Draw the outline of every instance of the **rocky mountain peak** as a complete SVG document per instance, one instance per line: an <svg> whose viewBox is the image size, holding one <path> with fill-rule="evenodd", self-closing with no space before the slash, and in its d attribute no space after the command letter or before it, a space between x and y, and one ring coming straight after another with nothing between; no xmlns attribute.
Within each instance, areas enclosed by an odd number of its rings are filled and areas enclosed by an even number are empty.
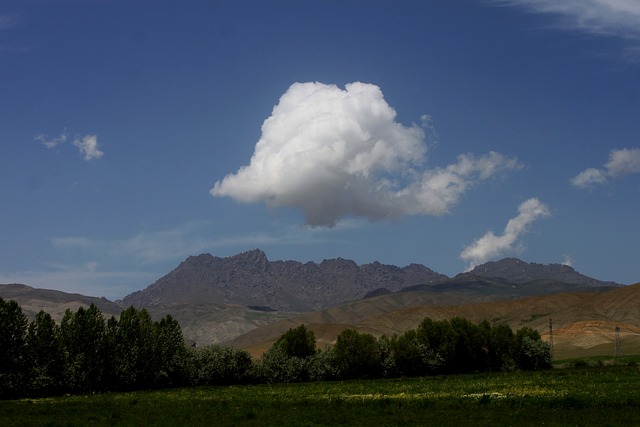
<svg viewBox="0 0 640 427"><path fill-rule="evenodd" d="M268 272L270 263L265 252L259 249L255 249L249 251L243 252L239 254L231 256L225 259L228 268L232 268L236 267L254 273Z"/></svg>

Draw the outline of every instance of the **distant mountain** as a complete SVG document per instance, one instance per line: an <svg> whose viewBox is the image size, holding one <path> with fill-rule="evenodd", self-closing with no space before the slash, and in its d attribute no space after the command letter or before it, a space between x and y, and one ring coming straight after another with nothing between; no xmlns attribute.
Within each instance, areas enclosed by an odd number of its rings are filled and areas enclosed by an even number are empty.
<svg viewBox="0 0 640 427"><path fill-rule="evenodd" d="M604 282L581 274L577 272L570 266L559 264L550 264L546 265L534 263L528 263L515 258L506 258L499 261L493 261L477 266L468 273L472 275L493 278L503 278L512 283L521 284L537 280L550 280L572 284L582 285L588 287L615 286L622 286L614 282Z"/></svg>
<svg viewBox="0 0 640 427"><path fill-rule="evenodd" d="M471 301L492 301L498 299L514 299L531 296L551 294L563 292L598 291L605 291L621 286L613 282L604 282L583 276L585 280L579 281L575 280L568 282L553 278L554 276L535 278L525 282L521 282L508 278L476 275L471 273L462 273L441 283L430 285L417 285L404 288L399 292L406 292L425 291L441 293L455 292L459 294L463 294ZM571 280L571 278L560 277Z"/></svg>
<svg viewBox="0 0 640 427"><path fill-rule="evenodd" d="M620 286L613 282L604 282L582 275L570 267L558 264L545 265L525 262L514 258L483 264L466 273L450 278L419 264L412 264L402 268L376 262L359 266L354 261L340 258L325 260L320 263L291 261L269 261L265 253L258 249L223 258L205 254L189 257L176 268L145 289L126 296L121 303L138 307L153 307L178 303L209 304L235 304L264 307L284 311L311 311L324 309L355 300L398 291L430 290L441 292L452 290L459 292L465 289L476 298L511 298L557 292L582 290L601 287Z"/></svg>
<svg viewBox="0 0 640 427"><path fill-rule="evenodd" d="M416 263L402 268L376 262L359 266L354 261L338 258L320 262L269 261L263 251L255 250L224 258L205 254L189 257L173 270L145 289L134 293L117 302L104 299L14 284L0 286L0 298L17 300L30 319L42 308L59 322L65 310L96 304L106 317L117 314L130 305L147 308L156 320L169 313L180 322L185 337L199 345L226 342L259 328L263 331L274 322L286 327L297 326L296 322L319 324L322 332L339 331L345 327L363 327L365 321L372 333L380 330L373 319L384 319L385 332L401 332L410 325L398 317L399 310L419 310L433 314L455 312L457 307L486 302L502 303L509 307L526 297L573 292L595 291L589 294L601 293L621 286L613 282L604 282L582 275L569 267L557 264L545 265L525 262L512 258L487 263L451 278ZM566 319L576 318L572 312ZM260 336L257 331L249 336ZM497 314L490 319L502 317Z"/></svg>
<svg viewBox="0 0 640 427"><path fill-rule="evenodd" d="M74 311L81 307L87 307L92 304L96 305L107 318L113 315L119 315L122 310L122 306L117 303L112 302L104 298L91 297L73 293L68 293L54 290L34 288L23 284L0 284L0 297L6 300L13 300L17 301L26 315L30 318L34 318L39 311L43 310L51 315L56 321L60 321L66 309L68 308Z"/></svg>
<svg viewBox="0 0 640 427"><path fill-rule="evenodd" d="M209 254L189 257L175 269L145 289L126 296L121 302L125 305L132 305L138 307L152 307L176 303L211 304L236 304L265 307L286 311L311 311L330 307L348 301L362 298L370 292L383 288L393 292L414 285L439 283L449 278L422 265L414 264L401 268L376 262L359 266L353 261L340 258L325 260L318 264L314 262L303 263L296 261L269 261L263 251L257 249L225 258L216 257Z"/></svg>

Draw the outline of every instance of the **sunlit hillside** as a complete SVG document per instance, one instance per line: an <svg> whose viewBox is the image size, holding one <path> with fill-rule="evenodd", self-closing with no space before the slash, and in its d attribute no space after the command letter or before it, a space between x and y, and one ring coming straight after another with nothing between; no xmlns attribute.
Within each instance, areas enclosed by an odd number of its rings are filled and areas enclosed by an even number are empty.
<svg viewBox="0 0 640 427"><path fill-rule="evenodd" d="M435 319L446 319L457 316L465 317L477 322L486 319L493 323L507 323L515 330L525 326L531 327L539 331L545 341L551 341L549 324L551 319L553 348L556 359L601 355L614 355L616 334L620 340L619 351L628 354L640 352L640 283L600 293L592 292L564 293L505 301L465 304L455 304L419 303L420 299L425 299L425 293L421 292L384 296L345 305L328 310L296 316L253 330L232 341L234 345L250 350L254 355L258 355L288 329L303 323L313 330L320 346L333 342L342 330L349 327L378 336L400 334L409 329L415 328L426 316ZM416 304L410 307L398 307L398 298L415 298Z"/></svg>

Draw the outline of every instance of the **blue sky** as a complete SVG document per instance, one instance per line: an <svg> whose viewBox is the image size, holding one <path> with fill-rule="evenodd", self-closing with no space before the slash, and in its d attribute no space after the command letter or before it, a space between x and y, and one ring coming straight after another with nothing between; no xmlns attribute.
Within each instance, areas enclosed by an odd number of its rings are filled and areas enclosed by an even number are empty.
<svg viewBox="0 0 640 427"><path fill-rule="evenodd" d="M152 283L190 255L206 252L222 257L259 247L273 260L319 261L338 257L403 266L419 262L450 276L483 262L511 256L538 263L567 263L586 275L627 284L640 282L640 3L628 0L417 1L234 1L0 0L0 283L18 283L116 299Z"/></svg>

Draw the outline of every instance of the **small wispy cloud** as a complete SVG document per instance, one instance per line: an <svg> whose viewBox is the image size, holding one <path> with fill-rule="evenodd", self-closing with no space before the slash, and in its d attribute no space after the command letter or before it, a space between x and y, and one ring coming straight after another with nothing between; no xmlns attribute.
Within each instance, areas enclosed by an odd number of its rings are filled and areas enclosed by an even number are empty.
<svg viewBox="0 0 640 427"><path fill-rule="evenodd" d="M11 29L15 27L19 24L19 19L17 15L11 14L0 14L0 31L3 30L7 30Z"/></svg>
<svg viewBox="0 0 640 427"><path fill-rule="evenodd" d="M514 251L520 237L528 231L528 226L537 219L550 216L550 209L536 198L531 198L520 204L517 216L509 220L502 235L496 235L490 230L483 236L464 248L459 257L468 262L468 268L469 270L478 265L505 254Z"/></svg>
<svg viewBox="0 0 640 427"><path fill-rule="evenodd" d="M72 248L83 248L92 246L93 244L91 240L87 238L83 237L57 237L51 239L51 242L54 247L59 249Z"/></svg>
<svg viewBox="0 0 640 427"><path fill-rule="evenodd" d="M601 168L588 168L581 172L570 180L571 184L578 188L585 188L589 189L598 185L602 185L608 183L610 179L640 173L640 148L623 149L615 149L610 151L609 156L609 161Z"/></svg>
<svg viewBox="0 0 640 427"><path fill-rule="evenodd" d="M71 142L72 145L77 148L79 152L83 157L85 161L88 161L101 158L105 153L99 148L97 135L89 134L83 137L76 136ZM43 134L37 134L34 136L34 140L40 143L49 149L54 149L60 145L66 143L69 138L68 133L65 129L58 137L53 137Z"/></svg>
<svg viewBox="0 0 640 427"><path fill-rule="evenodd" d="M97 135L87 135L82 138L75 138L73 141L73 145L79 149L80 153L84 156L84 160L89 161L95 159L101 158L104 154L98 146Z"/></svg>
<svg viewBox="0 0 640 427"><path fill-rule="evenodd" d="M0 55L9 54L7 55L20 54L30 52L37 47L34 45L25 44L14 41L10 42L0 39ZM23 20L19 14L0 13L0 31L8 31L23 25Z"/></svg>
<svg viewBox="0 0 640 427"><path fill-rule="evenodd" d="M37 134L34 136L34 140L40 143L49 149L54 149L59 145L67 141L68 135L66 131L64 131L57 137L50 137L46 135L42 134Z"/></svg>
<svg viewBox="0 0 640 427"><path fill-rule="evenodd" d="M237 234L221 235L211 221L195 221L184 223L172 228L144 231L123 239L103 240L79 236L56 237L49 240L57 250L81 253L89 256L132 261L138 264L151 265L168 261L177 261L188 256L224 248L233 248L248 249L259 247L285 245L305 245L332 242L336 241L337 232L362 227L365 223L354 220L345 220L339 222L334 229L311 228L298 225L284 224L275 224L273 230L253 232L249 231Z"/></svg>
<svg viewBox="0 0 640 427"><path fill-rule="evenodd" d="M630 43L626 52L629 56L637 59L636 55L640 55L640 2L636 0L497 0L493 3L504 4L519 7L531 12L548 14L556 17L555 25L562 29L579 31L598 36L606 36L617 37Z"/></svg>

